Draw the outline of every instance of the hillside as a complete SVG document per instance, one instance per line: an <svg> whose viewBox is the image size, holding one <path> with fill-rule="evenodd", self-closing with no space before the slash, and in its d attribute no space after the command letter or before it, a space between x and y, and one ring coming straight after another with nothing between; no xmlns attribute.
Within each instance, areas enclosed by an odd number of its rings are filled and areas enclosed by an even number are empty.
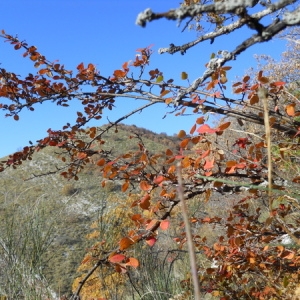
<svg viewBox="0 0 300 300"><path fill-rule="evenodd" d="M110 201L113 197L124 198L118 185L109 184L103 189L100 184L101 178L98 166L92 164L87 166L80 176L78 181L68 181L57 174L39 176L60 167L62 163L57 154L57 148L44 148L35 154L31 161L26 161L16 169L8 169L0 174L0 227L1 231L0 240L0 252L2 267L0 274L0 286L6 286L10 284L7 275L10 271L12 276L16 276L16 270L8 267L8 261L13 257L18 257L17 261L23 260L24 264L40 270L56 293L62 295L69 295L72 283L76 275L76 270L89 244L85 237L91 230L90 226L104 211L114 207ZM129 135L141 138L149 152L163 152L168 148L176 151L177 137L171 137L164 134L156 134L148 130L134 126L120 125L117 132L111 132L106 137L106 149L112 151L115 156L127 151L137 149L137 138L128 139ZM2 287L0 295L5 293Z"/></svg>

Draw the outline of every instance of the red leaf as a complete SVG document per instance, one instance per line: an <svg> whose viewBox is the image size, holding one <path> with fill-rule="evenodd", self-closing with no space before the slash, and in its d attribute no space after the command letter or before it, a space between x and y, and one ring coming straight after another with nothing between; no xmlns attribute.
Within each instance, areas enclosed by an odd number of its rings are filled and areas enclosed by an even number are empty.
<svg viewBox="0 0 300 300"><path fill-rule="evenodd" d="M105 163L105 159L103 158L101 159L97 162L98 167L99 166L103 166Z"/></svg>
<svg viewBox="0 0 300 300"><path fill-rule="evenodd" d="M162 222L161 220L160 227L162 230L167 230L169 228L170 222L169 220L163 220Z"/></svg>
<svg viewBox="0 0 300 300"><path fill-rule="evenodd" d="M201 134L208 133L214 133L218 130L214 129L212 129L209 125L205 124L201 126L197 129L197 132Z"/></svg>
<svg viewBox="0 0 300 300"><path fill-rule="evenodd" d="M121 254L115 254L117 255L113 255L113 256L108 258L108 260L112 263L119 263L125 259L126 257L125 255Z"/></svg>
<svg viewBox="0 0 300 300"><path fill-rule="evenodd" d="M165 177L161 175L157 176L153 181L154 183L158 185L165 180Z"/></svg>
<svg viewBox="0 0 300 300"><path fill-rule="evenodd" d="M157 240L153 237L148 238L146 239L146 243L151 247L155 244Z"/></svg>
<svg viewBox="0 0 300 300"><path fill-rule="evenodd" d="M279 82L274 82L271 84L279 87L280 87L285 85L286 83L282 81L277 81Z"/></svg>

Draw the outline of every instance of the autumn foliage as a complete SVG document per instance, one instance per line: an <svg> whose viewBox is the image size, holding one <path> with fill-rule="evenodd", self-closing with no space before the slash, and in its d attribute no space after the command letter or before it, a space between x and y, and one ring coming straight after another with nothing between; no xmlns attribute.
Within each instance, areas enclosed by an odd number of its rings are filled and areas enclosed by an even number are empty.
<svg viewBox="0 0 300 300"><path fill-rule="evenodd" d="M233 17L240 25L247 24L256 33L231 51L222 51L212 56L205 66L203 75L185 86L176 85L173 78L165 78L161 67L151 66L152 46L138 49L135 58L126 62L107 77L103 76L91 62L87 66L80 62L75 70L66 70L63 64L48 61L36 48L3 31L1 37L19 51L38 68L37 73L21 77L4 69L0 69L0 96L5 99L0 107L7 115L18 121L23 109L34 110L36 104L51 100L60 106L68 106L70 101L75 98L81 101L83 111L78 111L73 124L68 123L60 129L49 129L45 137L15 153L0 163L0 170L18 167L23 161L32 159L34 153L46 147L60 148L60 157L65 167L52 170L60 173L64 178L77 180L86 164L95 164L103 176L100 184L103 188L110 182L121 182L121 191L128 194L127 200L105 217L121 221L118 226L109 228L104 238L97 225L88 238L95 241L81 262L78 272L82 272L73 285L73 299L110 298L110 286L117 285L120 293L127 280L127 273L140 268L140 260L132 249L142 244L153 248L159 243L162 233L172 231L172 238L177 249L197 258L191 265L191 273L181 280L182 290L193 291L195 285L199 285L199 290L195 289L194 298L199 299L200 295L211 294L218 299L294 299L299 285L300 265L299 244L299 168L292 165L299 156L300 113L299 104L299 93L294 89L295 83L269 74L262 68L253 74L246 74L232 84L227 79L232 70L228 63L253 44L266 41L290 25L287 20L262 26L258 15L249 16L245 10L219 8L221 1L202 7L194 16L189 9L193 1L184 1L185 14L198 23L206 15L206 21L216 25L209 38L216 38L229 30L226 21ZM134 137L129 134L128 139L136 138L137 148L115 157L112 152L104 149L105 141L104 134L108 131L117 130L119 123L136 113L158 103L172 108L172 113L179 117L188 112L195 115L195 121L189 132L182 130L178 133L179 142L177 151L166 148L164 153L152 153L146 148L142 136ZM115 102L121 97L147 100L146 104L127 115L101 129L95 127L85 128L89 121L101 119L104 110L113 110ZM139 22L143 27L148 22L161 18L174 19L174 10L164 14L146 13L140 17ZM179 51L183 54L189 49L189 45L179 46L171 45L167 48L161 49L160 53L174 53ZM195 200L202 208L202 212L194 210L188 204ZM219 115L218 123L210 122L207 117L212 114ZM214 233L213 241L202 228L210 228ZM84 85L92 86L93 92L81 92ZM182 71L181 78L186 81L188 74ZM181 214L188 217L188 222L181 220ZM201 258L212 264L201 265ZM206 28L194 27L202 33ZM288 243L283 242L284 237L290 238ZM186 201L188 205L188 212L183 206ZM215 210L209 206L216 202ZM203 32L203 40L208 39Z"/></svg>

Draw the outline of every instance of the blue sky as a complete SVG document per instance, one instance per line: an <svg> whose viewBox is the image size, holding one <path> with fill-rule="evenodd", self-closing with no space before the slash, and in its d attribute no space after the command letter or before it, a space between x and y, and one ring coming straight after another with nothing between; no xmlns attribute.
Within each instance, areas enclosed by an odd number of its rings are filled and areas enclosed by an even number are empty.
<svg viewBox="0 0 300 300"><path fill-rule="evenodd" d="M149 7L158 12L163 12L178 6L179 0L129 0L125 1L115 0L25 0L3 0L1 4L0 19L0 29L11 35L18 35L20 40L26 40L29 45L35 45L40 53L44 55L51 61L57 60L68 69L75 69L80 62L95 64L104 76L110 76L115 69L119 69L124 62L134 58L136 49L154 44L153 48L154 52L149 70L157 67L164 72L165 78L174 78L178 84L187 84L179 78L182 71L187 72L191 81L203 74L205 64L209 59L211 53L220 50L233 50L237 42L245 37L248 32L244 31L216 40L211 46L208 42L193 48L183 56L179 54L171 55L166 54L162 55L157 54L158 48L165 47L172 43L179 45L195 39L197 34L193 31L186 31L182 33L176 22L161 20L149 23L145 29L134 25L138 13ZM0 157L7 155L28 144L28 140L35 141L46 136L47 129L59 130L67 122L74 123L76 111L81 109L79 103L75 101L70 108L61 108L52 103L35 106L35 112L24 111L20 115L18 123L11 118L5 118L4 113L0 111L0 136L1 142ZM175 117L168 115L167 119L162 119L166 112L166 108L162 104L145 111L126 121L126 123L144 127L156 132L176 133L181 129L189 130L194 123L195 117ZM278 59L285 45L280 39L264 44L253 47L247 52L238 57L237 61L229 64L233 67L229 74L232 79L243 74L254 63L253 54L269 54ZM0 39L0 59L1 67L21 75L37 72L33 67L30 60L22 58L22 51L15 51L11 45ZM120 99L115 111L111 112L98 122L90 125L101 125L107 123L107 116L110 121L114 121L143 103L128 99Z"/></svg>

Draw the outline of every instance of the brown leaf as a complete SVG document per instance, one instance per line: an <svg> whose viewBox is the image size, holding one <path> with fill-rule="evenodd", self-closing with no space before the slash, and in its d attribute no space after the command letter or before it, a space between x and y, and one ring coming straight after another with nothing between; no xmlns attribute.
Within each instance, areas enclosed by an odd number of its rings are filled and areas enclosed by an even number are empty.
<svg viewBox="0 0 300 300"><path fill-rule="evenodd" d="M119 249L122 251L128 248L135 243L134 242L132 239L131 239L127 237L123 238L122 238L119 243Z"/></svg>

